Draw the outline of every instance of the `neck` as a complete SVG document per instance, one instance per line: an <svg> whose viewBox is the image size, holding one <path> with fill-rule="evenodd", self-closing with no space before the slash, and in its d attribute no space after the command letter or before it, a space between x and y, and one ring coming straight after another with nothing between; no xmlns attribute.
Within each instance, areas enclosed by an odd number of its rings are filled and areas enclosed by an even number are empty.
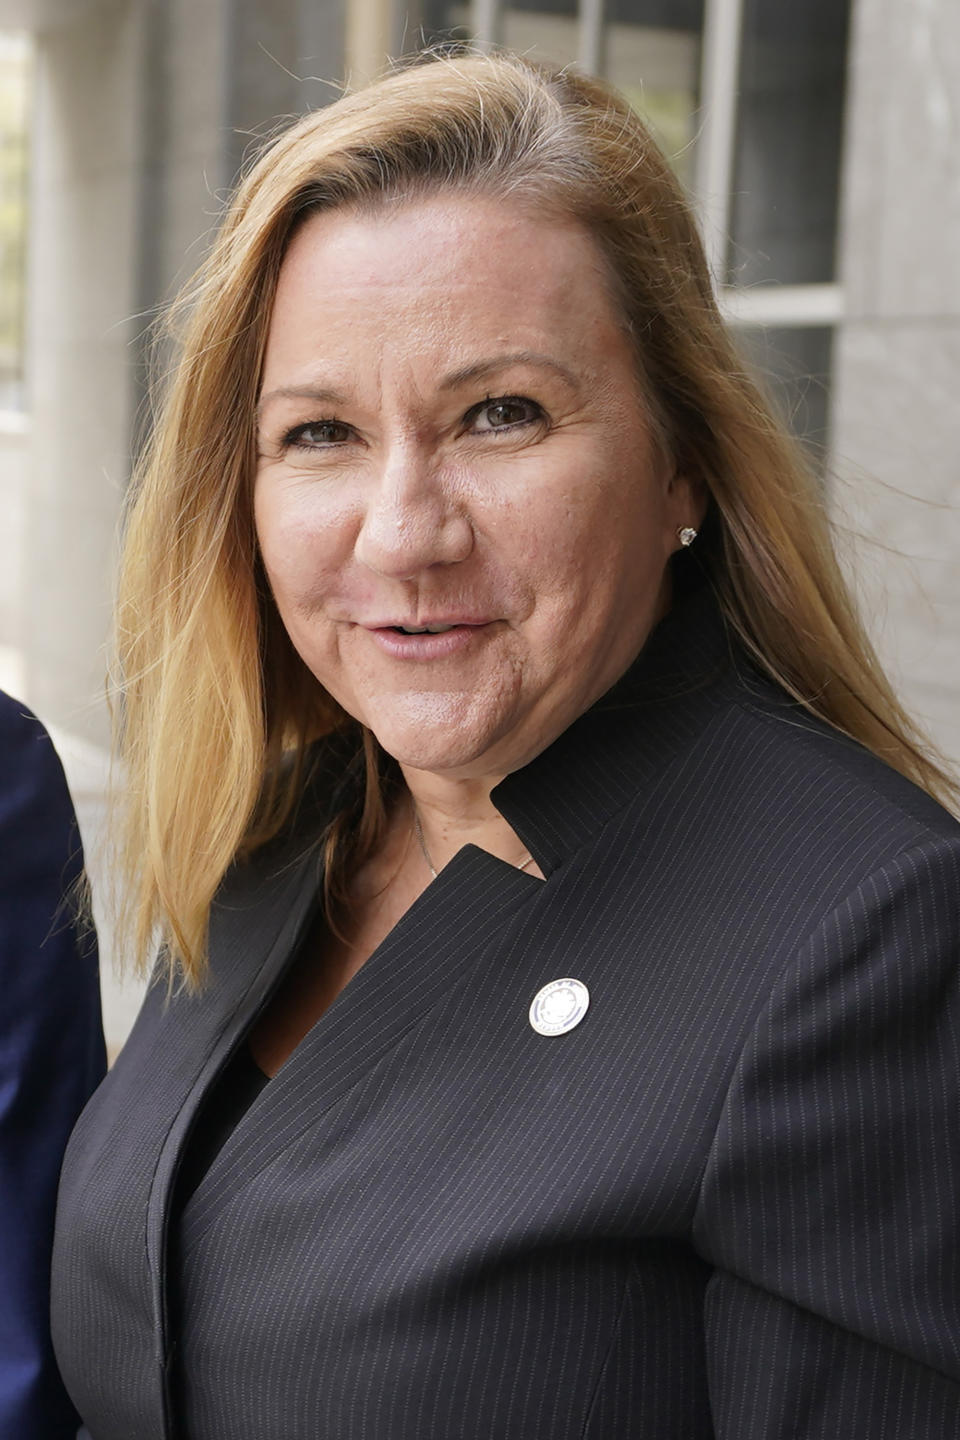
<svg viewBox="0 0 960 1440"><path fill-rule="evenodd" d="M402 767L405 780L422 829L424 842L434 867L439 871L465 844L473 844L512 864L518 864L527 859L529 854L522 842L493 804L489 795L501 776L454 780L435 773ZM526 867L530 873L539 874L535 865Z"/></svg>

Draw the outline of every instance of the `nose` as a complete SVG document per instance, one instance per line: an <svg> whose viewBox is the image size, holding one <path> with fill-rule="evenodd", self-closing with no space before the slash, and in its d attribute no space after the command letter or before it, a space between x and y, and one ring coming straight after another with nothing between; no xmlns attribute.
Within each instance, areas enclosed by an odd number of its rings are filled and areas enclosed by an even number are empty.
<svg viewBox="0 0 960 1440"><path fill-rule="evenodd" d="M362 565L388 578L405 580L414 578L433 565L454 565L466 559L474 547L474 531L461 494L457 494L452 475L445 474L419 445L413 442L394 448L371 483L355 547L355 555Z"/></svg>

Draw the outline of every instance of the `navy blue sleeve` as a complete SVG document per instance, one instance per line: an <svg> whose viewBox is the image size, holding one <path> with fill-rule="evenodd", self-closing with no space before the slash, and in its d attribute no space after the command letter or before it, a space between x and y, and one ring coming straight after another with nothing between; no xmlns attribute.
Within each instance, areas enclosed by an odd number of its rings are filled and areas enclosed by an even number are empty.
<svg viewBox="0 0 960 1440"><path fill-rule="evenodd" d="M57 1440L75 1434L79 1422L58 1377L49 1337L49 1275L57 1183L64 1149L77 1116L105 1071L95 939L78 935L67 893L82 871L83 858L75 816L60 763L45 729L25 708L0 692L0 1440Z"/></svg>

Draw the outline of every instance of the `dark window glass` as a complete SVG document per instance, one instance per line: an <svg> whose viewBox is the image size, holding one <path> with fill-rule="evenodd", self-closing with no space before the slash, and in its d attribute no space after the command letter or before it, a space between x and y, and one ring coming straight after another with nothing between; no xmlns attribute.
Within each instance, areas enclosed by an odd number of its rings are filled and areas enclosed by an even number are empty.
<svg viewBox="0 0 960 1440"><path fill-rule="evenodd" d="M575 18L578 14L578 5L577 0L522 0L522 3L504 6L506 15L512 11L527 13L535 15L551 15Z"/></svg>
<svg viewBox="0 0 960 1440"><path fill-rule="evenodd" d="M850 0L807 0L793 4L780 0L745 0L728 265L729 283L743 285L767 282L790 284L830 282L835 277L835 256Z"/></svg>
<svg viewBox="0 0 960 1440"><path fill-rule="evenodd" d="M580 50L580 30L576 0L523 0L518 4L505 6L501 22L501 41L508 48L531 58L562 64L577 63Z"/></svg>
<svg viewBox="0 0 960 1440"><path fill-rule="evenodd" d="M407 13L407 31L414 34L416 43L408 48L421 48L425 46L443 44L455 49L461 45L469 45L474 38L469 23L469 6L465 4L450 4L448 0L423 0L417 13L411 8Z"/></svg>
<svg viewBox="0 0 960 1440"><path fill-rule="evenodd" d="M659 29L693 32L701 32L703 20L703 0L607 0L604 17L611 23L620 23Z"/></svg>
<svg viewBox="0 0 960 1440"><path fill-rule="evenodd" d="M524 0L520 5L503 5L498 26L497 42L530 57L568 63L577 61L579 41L578 0ZM422 0L422 30L427 43L446 42L455 44L467 42L473 38L471 7L467 0L456 3L445 0Z"/></svg>
<svg viewBox="0 0 960 1440"><path fill-rule="evenodd" d="M775 409L797 436L806 442L819 460L825 456L829 440L829 392L831 373L833 330L829 327L802 327L778 328L738 327L735 332L737 343L747 363L772 401Z"/></svg>

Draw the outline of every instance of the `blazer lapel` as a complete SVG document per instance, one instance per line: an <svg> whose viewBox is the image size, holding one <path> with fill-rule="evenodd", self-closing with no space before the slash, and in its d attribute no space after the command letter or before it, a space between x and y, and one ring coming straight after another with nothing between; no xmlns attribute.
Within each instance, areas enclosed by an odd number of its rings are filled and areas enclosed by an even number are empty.
<svg viewBox="0 0 960 1440"><path fill-rule="evenodd" d="M461 850L422 895L311 1030L235 1130L186 1207L179 1232L184 1255L241 1187L306 1130L310 1129L414 1026L472 975L483 957L500 943L509 925L541 891L543 882L470 845ZM252 1019L255 1007L247 1005L244 1014Z"/></svg>
<svg viewBox="0 0 960 1440"><path fill-rule="evenodd" d="M166 1356L168 1335L166 1272L167 1215L180 1154L202 1099L239 1038L280 978L318 903L319 856L315 845L305 846L302 840L233 870L213 906L210 929L210 978L200 995L179 993L169 1002L186 1034L177 1052L186 1059L202 1057L202 1064L189 1074L166 1074L166 1088L184 1096L160 1146L148 1199L146 1244L154 1321L162 1355Z"/></svg>

